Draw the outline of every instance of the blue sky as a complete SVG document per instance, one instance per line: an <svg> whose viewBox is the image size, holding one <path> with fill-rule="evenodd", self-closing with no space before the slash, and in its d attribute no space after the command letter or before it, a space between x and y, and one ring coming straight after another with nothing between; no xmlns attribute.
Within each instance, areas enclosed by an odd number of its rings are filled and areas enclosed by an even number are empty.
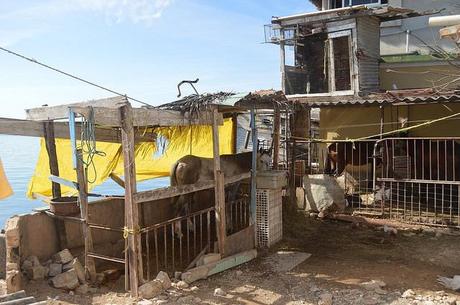
<svg viewBox="0 0 460 305"><path fill-rule="evenodd" d="M150 103L157 104L172 100L176 97L176 85L180 80L199 78L198 91L203 92L212 92L220 90L239 91L273 88L279 88L279 49L273 45L263 44L263 25L270 22L271 17L314 10L308 0L237 0L227 1L183 0L72 0L15 1L0 0L0 45ZM23 109L46 104L50 105L110 96L111 94L67 78L7 54L0 52L0 93L1 116L23 118Z"/></svg>

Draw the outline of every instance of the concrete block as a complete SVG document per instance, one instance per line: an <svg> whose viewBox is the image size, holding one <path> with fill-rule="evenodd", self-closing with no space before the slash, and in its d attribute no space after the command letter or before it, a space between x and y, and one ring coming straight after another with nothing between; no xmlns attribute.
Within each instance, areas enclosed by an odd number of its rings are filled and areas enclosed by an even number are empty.
<svg viewBox="0 0 460 305"><path fill-rule="evenodd" d="M53 277L61 273L62 273L62 264L52 263L49 266L49 271L48 275L49 277Z"/></svg>
<svg viewBox="0 0 460 305"><path fill-rule="evenodd" d="M158 280L162 283L163 287L164 290L169 289L171 286L171 281L167 273L163 271L160 271L156 277L156 280Z"/></svg>
<svg viewBox="0 0 460 305"><path fill-rule="evenodd" d="M80 282L80 283L84 284L86 282L86 278L84 269L83 267L77 258L76 258L64 265L63 266L63 271L74 270L76 270L75 271Z"/></svg>
<svg viewBox="0 0 460 305"><path fill-rule="evenodd" d="M6 243L7 247L11 248L15 248L19 247L20 241L19 216L14 216L10 218L7 221L5 228L5 233Z"/></svg>
<svg viewBox="0 0 460 305"><path fill-rule="evenodd" d="M146 299L150 299L155 297L159 295L164 291L162 282L156 279L147 283L146 283L139 287L139 296L142 298Z"/></svg>
<svg viewBox="0 0 460 305"><path fill-rule="evenodd" d="M210 253L204 255L197 261L196 266L200 266L215 262L219 261L221 258L221 254L217 253Z"/></svg>
<svg viewBox="0 0 460 305"><path fill-rule="evenodd" d="M7 271L6 277L7 293L11 293L16 292L22 290L23 284L23 280L22 273L18 270Z"/></svg>
<svg viewBox="0 0 460 305"><path fill-rule="evenodd" d="M40 265L38 266L34 266L26 270L27 277L32 280L40 280L44 279L47 275L47 268Z"/></svg>
<svg viewBox="0 0 460 305"><path fill-rule="evenodd" d="M57 275L51 280L52 284L55 288L68 290L72 290L78 287L79 285L79 280L77 274L74 269L65 272Z"/></svg>
<svg viewBox="0 0 460 305"><path fill-rule="evenodd" d="M72 261L74 258L68 249L65 249L55 254L52 259L54 263L66 264Z"/></svg>

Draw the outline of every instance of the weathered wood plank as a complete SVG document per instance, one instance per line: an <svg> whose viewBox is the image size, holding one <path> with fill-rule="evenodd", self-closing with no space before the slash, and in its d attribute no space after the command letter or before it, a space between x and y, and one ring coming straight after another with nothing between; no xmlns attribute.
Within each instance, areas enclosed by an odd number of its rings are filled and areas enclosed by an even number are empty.
<svg viewBox="0 0 460 305"><path fill-rule="evenodd" d="M0 117L0 134L36 137L44 137L45 133L43 127L43 122L38 121L3 118ZM102 142L121 143L121 135L120 130L109 128L96 127L95 134L96 140ZM55 138L64 139L69 139L69 127L67 122L54 122L54 134ZM155 141L155 135L151 133L144 133L142 129L136 132L135 138L136 142L150 142ZM76 124L76 131L77 135L81 134L81 124Z"/></svg>
<svg viewBox="0 0 460 305"><path fill-rule="evenodd" d="M125 186L125 226L128 230L127 239L127 244L128 248L125 252L125 265L129 265L129 284L132 297L138 297L138 290L140 278L142 274L142 254L140 240L140 234L138 234L139 226L139 207L138 202L133 198L137 188L136 183L136 174L134 148L134 140L133 117L132 109L130 104L126 104L119 109L119 117L122 128L122 143Z"/></svg>
<svg viewBox="0 0 460 305"><path fill-rule="evenodd" d="M69 107L78 113L84 114L88 114L90 107L92 107L96 124L104 126L120 126L118 108L128 103L125 97L116 97L112 98L87 102L64 105L39 107L26 110L28 120L42 121L64 119L68 118ZM204 111L200 113L198 117L190 117L189 113L182 114L180 111L166 110L162 110L154 108L136 108L132 109L134 126L174 126L201 125L208 125L212 124L212 113ZM219 125L223 125L223 119L221 114L219 117Z"/></svg>
<svg viewBox="0 0 460 305"><path fill-rule="evenodd" d="M177 186L161 188L153 190L135 193L134 196L134 200L139 203L164 199L188 194L208 189L211 189L215 187L214 180L209 180L207 181L203 181L193 184ZM249 179L251 176L250 172L230 177L225 177L225 185L231 184L242 180Z"/></svg>
<svg viewBox="0 0 460 305"><path fill-rule="evenodd" d="M242 230L227 237L225 247L225 251L226 255L234 255L234 254L253 249L255 244L255 229L254 225L250 225Z"/></svg>
<svg viewBox="0 0 460 305"><path fill-rule="evenodd" d="M62 105L52 106L46 106L28 109L25 110L28 119L33 120L48 120L63 119L68 117L69 107L76 108L92 106L93 107L117 109L123 104L128 102L126 96L115 96L115 97L93 100L82 102L71 103Z"/></svg>

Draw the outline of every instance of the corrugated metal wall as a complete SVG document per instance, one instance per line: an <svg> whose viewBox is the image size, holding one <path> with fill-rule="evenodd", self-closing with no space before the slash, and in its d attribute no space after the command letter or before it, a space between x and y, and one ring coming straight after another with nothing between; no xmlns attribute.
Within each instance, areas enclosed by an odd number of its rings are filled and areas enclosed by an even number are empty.
<svg viewBox="0 0 460 305"><path fill-rule="evenodd" d="M374 92L379 90L379 69L380 47L380 25L378 19L373 17L362 17L357 19L357 52L359 72L360 91L367 92Z"/></svg>

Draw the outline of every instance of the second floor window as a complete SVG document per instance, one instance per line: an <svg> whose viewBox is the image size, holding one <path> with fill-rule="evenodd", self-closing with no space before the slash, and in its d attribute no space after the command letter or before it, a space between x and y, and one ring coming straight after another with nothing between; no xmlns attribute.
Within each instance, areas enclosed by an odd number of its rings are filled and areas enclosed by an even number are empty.
<svg viewBox="0 0 460 305"><path fill-rule="evenodd" d="M370 4L388 4L388 0L342 0L342 5L343 7L359 5Z"/></svg>

